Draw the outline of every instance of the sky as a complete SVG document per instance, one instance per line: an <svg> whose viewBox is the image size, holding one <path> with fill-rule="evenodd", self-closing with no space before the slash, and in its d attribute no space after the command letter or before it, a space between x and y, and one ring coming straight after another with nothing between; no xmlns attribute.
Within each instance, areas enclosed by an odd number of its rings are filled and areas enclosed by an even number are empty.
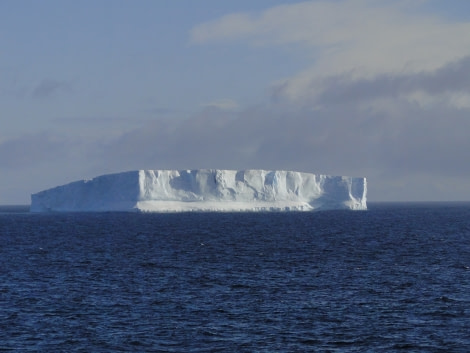
<svg viewBox="0 0 470 353"><path fill-rule="evenodd" d="M115 0L1 0L0 5L0 204L29 204L32 193L70 182L105 174L138 169L192 169L205 168L291 170L323 174L367 177L369 201L470 201L470 0L317 0L309 1L247 0L227 1L213 0L137 1Z"/></svg>

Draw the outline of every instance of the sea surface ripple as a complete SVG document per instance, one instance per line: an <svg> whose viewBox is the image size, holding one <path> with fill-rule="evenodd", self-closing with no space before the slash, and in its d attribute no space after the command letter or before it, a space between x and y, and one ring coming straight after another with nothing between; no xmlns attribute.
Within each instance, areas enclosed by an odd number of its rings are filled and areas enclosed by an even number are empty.
<svg viewBox="0 0 470 353"><path fill-rule="evenodd" d="M21 208L0 207L0 352L344 352L469 352L470 341L470 203L371 204L369 211L329 211L314 213L199 213L165 214L100 213L32 214Z"/></svg>

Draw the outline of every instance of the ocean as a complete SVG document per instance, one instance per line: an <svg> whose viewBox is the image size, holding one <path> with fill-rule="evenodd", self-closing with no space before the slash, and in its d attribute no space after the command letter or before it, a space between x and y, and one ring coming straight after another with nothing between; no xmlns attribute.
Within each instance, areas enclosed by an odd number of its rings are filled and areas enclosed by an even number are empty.
<svg viewBox="0 0 470 353"><path fill-rule="evenodd" d="M469 352L470 345L470 203L370 203L368 211L338 211L275 213L182 213L178 214L96 213L31 214L26 207L0 207L0 352Z"/></svg>

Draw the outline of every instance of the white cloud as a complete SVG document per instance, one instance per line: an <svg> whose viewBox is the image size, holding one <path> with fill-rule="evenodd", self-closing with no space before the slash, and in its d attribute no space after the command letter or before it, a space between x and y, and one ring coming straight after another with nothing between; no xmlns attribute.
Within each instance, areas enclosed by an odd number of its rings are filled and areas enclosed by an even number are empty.
<svg viewBox="0 0 470 353"><path fill-rule="evenodd" d="M274 7L258 13L231 14L194 27L190 34L192 43L200 45L226 45L232 42L248 44L262 50L266 47L284 48L287 56L294 45L310 55L310 62L301 72L271 83L271 107L257 112L242 109L232 126L223 126L217 130L204 126L217 136L224 135L225 146L231 146L230 155L245 161L277 167L307 170L311 168L334 174L367 175L371 177L371 194L374 199L457 199L464 198L451 190L440 190L438 185L455 186L463 191L468 185L469 159L467 151L470 146L468 137L470 98L470 22L453 22L429 11L426 0L325 0L301 2ZM241 146L249 146L250 157L242 156ZM248 126L252 135L237 130L236 126Z"/></svg>
<svg viewBox="0 0 470 353"><path fill-rule="evenodd" d="M309 95L322 91L315 80L332 75L348 73L354 78L371 77L383 73L415 73L424 70L434 70L452 61L470 55L470 27L470 23L452 23L418 9L426 1L347 0L349 1L310 1L287 5L277 6L257 14L245 13L232 14L194 27L191 32L191 39L193 43L227 42L233 40L244 40L255 45L271 45L296 44L311 50L312 65L295 76L279 82L284 86L283 93L285 97L293 101L304 98L306 90Z"/></svg>

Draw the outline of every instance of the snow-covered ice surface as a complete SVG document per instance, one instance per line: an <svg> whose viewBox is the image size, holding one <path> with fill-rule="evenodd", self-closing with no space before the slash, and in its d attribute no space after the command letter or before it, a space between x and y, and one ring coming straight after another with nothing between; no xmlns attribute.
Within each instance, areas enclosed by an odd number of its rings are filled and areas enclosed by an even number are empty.
<svg viewBox="0 0 470 353"><path fill-rule="evenodd" d="M366 198L367 190L366 178L321 175L290 171L198 169L200 170L140 170L100 176L92 179L73 182L31 195L31 212L91 212L124 211L162 212L211 211L217 212L248 211L301 211L338 209L367 210Z"/></svg>

